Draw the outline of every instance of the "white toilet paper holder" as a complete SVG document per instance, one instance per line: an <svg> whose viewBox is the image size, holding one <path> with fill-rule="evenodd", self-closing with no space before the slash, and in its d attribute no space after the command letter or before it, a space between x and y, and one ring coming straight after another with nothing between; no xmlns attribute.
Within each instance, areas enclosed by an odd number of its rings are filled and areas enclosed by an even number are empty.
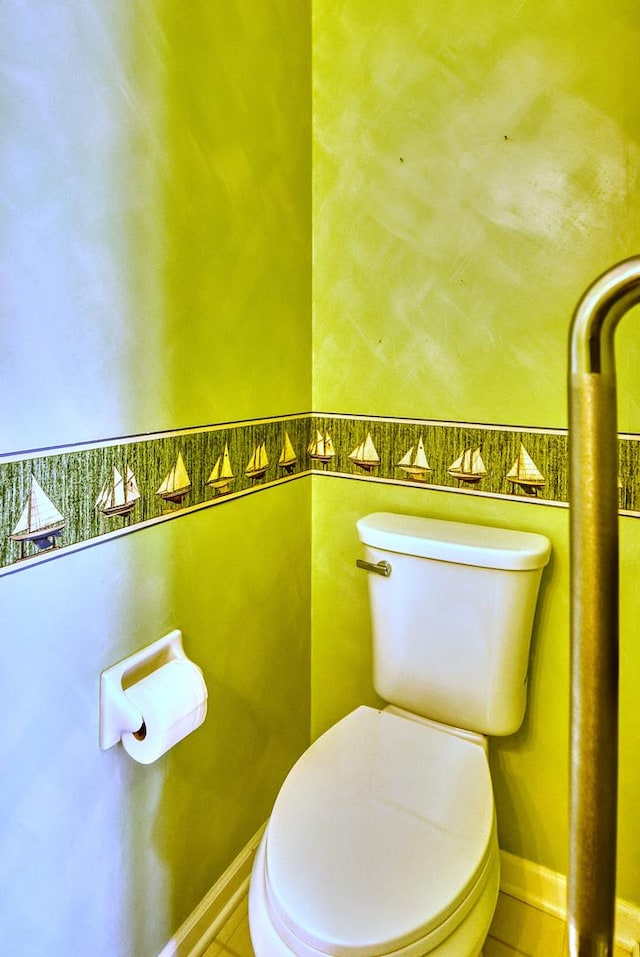
<svg viewBox="0 0 640 957"><path fill-rule="evenodd" d="M144 724L142 715L125 694L126 689L172 660L186 658L182 643L182 631L174 630L165 636L103 671L100 676L100 702L99 745L102 750L107 750L119 742L124 732L138 732Z"/></svg>

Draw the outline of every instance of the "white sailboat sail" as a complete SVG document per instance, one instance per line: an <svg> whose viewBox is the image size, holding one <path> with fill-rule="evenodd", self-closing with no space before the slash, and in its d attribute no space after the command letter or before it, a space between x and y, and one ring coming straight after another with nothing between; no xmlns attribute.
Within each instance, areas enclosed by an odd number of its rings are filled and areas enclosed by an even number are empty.
<svg viewBox="0 0 640 957"><path fill-rule="evenodd" d="M124 515L130 513L141 496L137 484L135 476L131 469L127 466L125 480L116 467L113 468L113 476L104 483L96 500L95 507L107 516Z"/></svg>
<svg viewBox="0 0 640 957"><path fill-rule="evenodd" d="M257 479L265 474L269 463L266 447L266 443L262 442L255 447L245 471L246 475L253 479Z"/></svg>
<svg viewBox="0 0 640 957"><path fill-rule="evenodd" d="M349 454L349 458L357 465L366 470L370 470L379 464L380 458L374 444L370 433L368 432L365 440L361 443Z"/></svg>
<svg viewBox="0 0 640 957"><path fill-rule="evenodd" d="M426 457L422 434L418 442L417 447L412 445L405 455L396 465L411 477L420 481L425 481L427 474L432 470Z"/></svg>
<svg viewBox="0 0 640 957"><path fill-rule="evenodd" d="M285 431L283 444L278 462L279 467L289 470L291 470L297 461L297 456L294 449L287 431Z"/></svg>
<svg viewBox="0 0 640 957"><path fill-rule="evenodd" d="M537 494L537 490L546 484L546 480L538 468L522 443L520 443L519 453L512 467L505 477L513 484L520 485L524 490L530 494Z"/></svg>
<svg viewBox="0 0 640 957"><path fill-rule="evenodd" d="M327 462L336 455L335 450L331 436L327 432L323 433L316 429L316 436L311 439L308 448L308 453L310 457L319 461Z"/></svg>
<svg viewBox="0 0 640 957"><path fill-rule="evenodd" d="M94 506L96 510L102 510L109 500L111 487L112 483L110 479L107 479L102 486L100 491L96 499Z"/></svg>
<svg viewBox="0 0 640 957"><path fill-rule="evenodd" d="M55 545L54 538L59 536L66 523L65 518L45 492L32 474L30 491L17 523L9 537L23 545L27 541L33 541L39 548L46 549Z"/></svg>
<svg viewBox="0 0 640 957"><path fill-rule="evenodd" d="M162 498L168 501L181 501L191 488L191 482L186 469L181 453L179 453L176 462L161 484L156 493Z"/></svg>
<svg viewBox="0 0 640 957"><path fill-rule="evenodd" d="M141 494L139 490L135 476L131 469L127 465L127 477L125 485L125 493L127 501L136 501L141 498Z"/></svg>
<svg viewBox="0 0 640 957"><path fill-rule="evenodd" d="M224 453L218 457L208 478L206 484L211 486L220 494L224 494L230 491L234 476L231 465L229 453L227 444L225 443Z"/></svg>
<svg viewBox="0 0 640 957"><path fill-rule="evenodd" d="M480 448L473 449L467 448L461 454L451 465L448 470L449 474L457 478L458 480L471 483L479 481L487 474L487 470L481 456Z"/></svg>

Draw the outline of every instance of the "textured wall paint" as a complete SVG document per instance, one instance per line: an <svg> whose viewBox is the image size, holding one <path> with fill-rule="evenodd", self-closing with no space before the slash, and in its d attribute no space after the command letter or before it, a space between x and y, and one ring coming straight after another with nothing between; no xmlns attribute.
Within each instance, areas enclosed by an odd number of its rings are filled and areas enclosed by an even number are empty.
<svg viewBox="0 0 640 957"><path fill-rule="evenodd" d="M561 428L566 425L566 358L569 317L585 286L614 261L639 252L640 102L636 93L640 12L630 0L576 4L548 0L501 5L458 1L426 7L420 0L324 0L314 5L314 408ZM567 512L430 492L314 479L313 664L312 714L314 735L361 700L371 700L366 604L352 564L358 548L353 524L359 515L381 507L548 532L555 551L537 626L529 712L521 733L491 747L503 848L557 870L567 871L568 563ZM633 810L640 799L636 695L640 658L636 644L638 540L634 521L622 519L622 745L619 894L640 902L638 839ZM636 432L640 425L640 392L636 382L640 353L636 311L618 330L620 428Z"/></svg>
<svg viewBox="0 0 640 957"><path fill-rule="evenodd" d="M566 340L571 312L586 285L615 261L638 252L640 237L637 196L640 164L640 110L636 93L640 14L631 0L576 5L549 0L503 5L457 1L427 9L419 0L402 0L392 5L373 0L325 0L314 5L314 342L314 408L552 427L566 426L565 385ZM633 372L640 360L640 336L626 333L621 362L621 428L637 432L640 426L640 395Z"/></svg>
<svg viewBox="0 0 640 957"><path fill-rule="evenodd" d="M295 0L244 2L198 3L186 15L174 4L120 0L71 1L62 5L0 4L2 103L2 348L0 356L0 453L136 433L310 409L310 110L310 10ZM8 652L0 677L2 792L0 796L0 927L16 955L90 954L94 957L154 957L266 817L281 778L309 739L309 483L302 481L236 502L230 508L206 510L33 567L1 581L0 618ZM101 670L178 626L183 629L186 650L203 668L211 697L206 724L152 767L133 765L119 746L102 754L98 747L98 677ZM211 466L210 453L190 467L200 476ZM3 514L11 502L5 486L0 492Z"/></svg>
<svg viewBox="0 0 640 957"><path fill-rule="evenodd" d="M9 3L0 9L0 51L4 71L0 256L3 292L0 302L4 347L0 356L0 452L304 410L310 408L310 159L309 10L291 0L262 0L248 8L240 3L198 3L186 17L178 6L161 2L71 3L37 9Z"/></svg>
<svg viewBox="0 0 640 957"><path fill-rule="evenodd" d="M165 28L171 47L166 136L172 147L172 164L181 174L165 184L164 212L171 243L165 269L163 342L169 354L170 388L186 425L307 411L310 407L311 371L311 299L310 12L308 3L297 0L262 0L258 4L200 2L186 17L182 5L166 4Z"/></svg>

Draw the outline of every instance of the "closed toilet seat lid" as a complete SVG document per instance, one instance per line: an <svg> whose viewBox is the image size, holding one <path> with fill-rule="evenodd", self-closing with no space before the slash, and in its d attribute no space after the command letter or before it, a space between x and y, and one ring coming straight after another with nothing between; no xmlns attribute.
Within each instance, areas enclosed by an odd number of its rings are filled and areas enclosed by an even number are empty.
<svg viewBox="0 0 640 957"><path fill-rule="evenodd" d="M269 823L266 845L266 882L269 905L277 921L310 947L341 957L370 957L400 949L427 936L451 916L473 889L489 857L494 823L494 802L486 753L480 744L388 712L361 706L319 738L294 766L280 791Z"/></svg>

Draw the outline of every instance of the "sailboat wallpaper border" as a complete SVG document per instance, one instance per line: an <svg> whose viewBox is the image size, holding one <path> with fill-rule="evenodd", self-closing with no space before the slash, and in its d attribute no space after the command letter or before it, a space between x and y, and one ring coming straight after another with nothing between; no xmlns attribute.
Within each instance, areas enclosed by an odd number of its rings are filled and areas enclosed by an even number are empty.
<svg viewBox="0 0 640 957"><path fill-rule="evenodd" d="M223 424L54 449L0 456L0 576L113 537L312 474L364 481L388 483L559 506L567 505L567 431L417 419L370 417L340 414L301 413L293 415ZM619 439L620 513L640 518L640 435L624 434Z"/></svg>

